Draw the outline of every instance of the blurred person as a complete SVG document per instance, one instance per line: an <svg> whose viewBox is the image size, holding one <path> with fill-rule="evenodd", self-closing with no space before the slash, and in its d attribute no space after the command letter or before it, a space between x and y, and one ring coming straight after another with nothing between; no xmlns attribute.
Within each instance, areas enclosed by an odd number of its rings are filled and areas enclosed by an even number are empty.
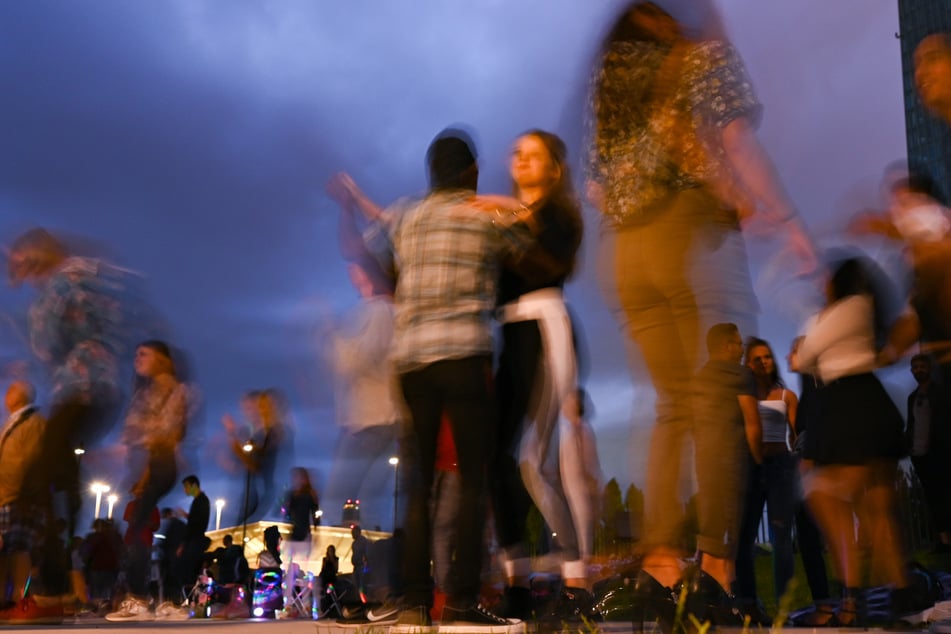
<svg viewBox="0 0 951 634"><path fill-rule="evenodd" d="M125 419L121 440L128 452L130 474L136 483L134 486L139 503L134 507L137 514L125 519L131 522L130 531L146 533L158 503L175 485L177 477L178 448L185 435L190 414L193 408L193 398L189 387L177 379L170 346L156 339L140 343L136 350L134 362L135 377L132 397Z"/></svg>
<svg viewBox="0 0 951 634"><path fill-rule="evenodd" d="M914 54L914 75L915 85L923 105L936 116L951 124L951 33L933 33L923 38L916 48Z"/></svg>
<svg viewBox="0 0 951 634"><path fill-rule="evenodd" d="M575 448L581 446L576 437L585 432L578 417L573 425L561 415L563 405L577 386L576 356L571 321L563 297L563 284L573 271L583 234L580 206L573 190L564 142L554 134L536 128L518 137L514 143L509 167L515 199L530 210L539 229L531 246L508 260L500 275L498 299L502 331L501 350L495 384L500 414L490 481L494 517L507 580L505 615L525 620L531 613L528 577L531 570L523 535L531 498L557 537L556 544L561 554L564 588L551 616L561 618L596 618L586 571L593 549L594 521L590 491L572 489L572 484L583 488L584 481L566 478L566 470L574 469L582 458Z"/></svg>
<svg viewBox="0 0 951 634"><path fill-rule="evenodd" d="M173 564L174 585L169 591L169 597L178 604L184 596L183 590L190 587L196 580L201 570L205 551L211 541L205 536L210 518L210 503L206 494L201 490L199 477L191 473L182 480L183 491L193 499L188 512L179 509L178 513L186 522L182 543L177 547Z"/></svg>
<svg viewBox="0 0 951 634"><path fill-rule="evenodd" d="M797 371L815 373L822 381L819 417L809 429L803 455L814 463L804 484L806 497L832 555L844 591L834 619L839 626L852 626L862 621L860 598L863 562L855 537L853 516L865 525L874 557L870 560L872 576L892 584L891 611L896 617L920 609L909 583L899 526L896 519L895 483L898 460L904 453L902 416L873 372L878 363L878 350L887 338L894 319L888 316L887 289L879 285L872 263L854 256L832 264L826 288L827 304L808 324L796 356Z"/></svg>
<svg viewBox="0 0 951 634"><path fill-rule="evenodd" d="M730 589L736 575L735 563L739 542L744 496L748 481L748 455L757 464L762 463L763 437L756 401L756 386L750 369L742 364L743 344L740 332L735 324L724 322L711 327L705 336L709 359L697 374L693 383L693 433L696 450L697 505L698 523L697 548L700 554L699 572L689 581L686 609L701 622L709 620L720 625L743 623ZM663 610L660 615L662 627L670 627L675 617L669 602L661 601L654 606Z"/></svg>
<svg viewBox="0 0 951 634"><path fill-rule="evenodd" d="M151 608L151 597L149 597L150 557L154 533L160 526L160 514L154 503L144 511L142 507L150 503L144 495L148 486L144 476L130 491L133 497L127 504L123 516L128 525L123 540L124 547L121 564L128 590L128 594L117 609L105 615L107 621L153 621L155 616ZM145 522L141 519L143 515L147 518Z"/></svg>
<svg viewBox="0 0 951 634"><path fill-rule="evenodd" d="M304 467L293 467L291 471L291 489L285 494L282 504L283 515L291 522L291 532L288 539L284 540L282 551L284 555L284 588L285 606L290 604L297 572L310 560L313 540L311 528L320 525L317 513L319 509L318 496L311 483L309 472Z"/></svg>
<svg viewBox="0 0 951 634"><path fill-rule="evenodd" d="M217 582L222 585L242 584L246 583L249 570L248 563L240 546L234 544L234 538L230 533L223 536L222 547L216 550L215 558L218 565L218 573Z"/></svg>
<svg viewBox="0 0 951 634"><path fill-rule="evenodd" d="M792 621L795 626L823 626L830 623L834 615L834 604L830 590L824 553L826 549L812 513L803 497L802 482L811 467L811 461L805 460L802 455L808 429L819 422L819 389L821 384L816 375L798 372L798 351L802 336L794 338L786 358L788 370L800 375L800 391L794 424L796 432L793 453L797 467L796 493L797 497L796 512L796 536L803 567L813 600L812 609L800 613L799 618Z"/></svg>
<svg viewBox="0 0 951 634"><path fill-rule="evenodd" d="M336 554L336 549L334 545L328 545L321 563L321 567L318 575L320 582L320 602L319 606L321 617L329 613L329 610L334 606L331 594L333 588L337 582L337 578L339 566L339 559ZM338 618L344 615L337 614Z"/></svg>
<svg viewBox="0 0 951 634"><path fill-rule="evenodd" d="M44 506L36 503L42 496L42 481L34 477L35 463L43 457L43 444L46 439L46 421L35 404L35 388L25 381L13 381L5 392L4 402L8 415L0 434L0 599L5 605L9 601L16 603L18 608L23 608L27 601L27 588L34 562L32 554L41 544L44 532Z"/></svg>
<svg viewBox="0 0 951 634"><path fill-rule="evenodd" d="M812 272L816 261L808 236L754 131L762 111L737 51L718 34L692 33L683 22L684 15L713 8L707 3L641 2L627 5L605 41L593 84L586 182L587 199L603 214L598 277L618 322L639 349L657 394L656 420L652 433L647 472L643 569L635 592L665 603L682 575L679 529L684 517L678 494L682 454L691 424L690 397L702 326L718 322L733 322L745 331L754 330L756 306L740 227L767 226L787 240L800 273Z"/></svg>
<svg viewBox="0 0 951 634"><path fill-rule="evenodd" d="M351 543L351 556L352 576L353 584L359 595L362 602L365 602L366 589L365 584L365 580L370 565L369 558L369 541L362 533L362 529L358 524L351 528L352 545Z"/></svg>
<svg viewBox="0 0 951 634"><path fill-rule="evenodd" d="M333 330L328 340L326 355L333 370L336 418L341 431L334 454L334 461L323 498L325 512L333 513L331 522L340 522L344 500L368 499L383 489L391 470L386 460L397 452L396 442L401 406L395 371L387 359L392 343L394 323L392 284L373 261L363 257L348 264L349 277L360 298L356 307L345 315L340 327ZM361 522L367 526L384 525L385 512L368 505L361 509Z"/></svg>
<svg viewBox="0 0 951 634"><path fill-rule="evenodd" d="M107 606L106 612L111 611L115 588L121 563L122 539L111 520L96 518L93 523L93 532L85 538L87 570L91 597L98 603L100 610Z"/></svg>
<svg viewBox="0 0 951 634"><path fill-rule="evenodd" d="M909 395L907 401L907 424L905 430L905 441L912 464L924 491L930 517L938 538L936 552L951 552L951 455L951 404L947 400L947 394L934 379L932 358L925 354L916 354L911 358L910 370L918 386Z"/></svg>
<svg viewBox="0 0 951 634"><path fill-rule="evenodd" d="M238 523L244 524L266 516L274 507L274 475L281 451L288 439L288 413L284 397L276 388L247 392L242 401L242 409L248 417L247 426L238 426L228 413L223 418L223 424L228 436L233 453L238 457L250 475L250 481L245 493L243 506ZM250 445L250 452L244 449Z"/></svg>
<svg viewBox="0 0 951 634"><path fill-rule="evenodd" d="M114 269L101 261L70 254L62 242L46 230L37 228L27 231L14 240L8 251L9 279L15 287L26 281L36 287L37 295L30 307L28 318L30 340L35 356L47 367L52 386L47 438L44 444L44 467L36 474L66 495L66 514L72 534L80 502L78 465L73 454L74 447L92 448L108 433L115 422L121 399L118 377L119 357L123 351L123 307L117 288L119 282Z"/></svg>
<svg viewBox="0 0 951 634"><path fill-rule="evenodd" d="M426 153L431 191L421 200L397 205L383 212L370 206L359 206L371 224L364 234L366 246L378 257L384 271L400 269L394 297L396 309L392 355L410 417L404 432L411 447L401 450L401 469L406 474L409 503L405 512L404 605L397 619L397 626L429 627L434 588L429 566L432 544L430 508L438 431L444 412L449 418L458 457L462 499L453 529L458 541L442 623L470 623L505 626L511 623L487 611L479 602L486 469L491 450L486 428L494 429L497 412L490 380L492 351L491 312L496 302L498 273L503 260L528 248L532 238L531 213L516 202L502 197L474 199L479 169L471 140L463 131L448 129L436 136ZM353 200L362 195L349 180L348 189Z"/></svg>
<svg viewBox="0 0 951 634"><path fill-rule="evenodd" d="M794 571L793 528L798 498L796 483L796 462L789 448L789 437L795 442L795 426L798 404L797 396L787 388L779 372L771 346L764 340L751 336L747 341L744 361L755 377L757 403L763 438L761 461L750 464L736 564L737 572L737 596L752 615L759 611L754 560L756 541L765 505L767 514L768 538L772 547L773 575L776 605L781 605ZM766 623L772 622L763 614L757 614Z"/></svg>
<svg viewBox="0 0 951 634"><path fill-rule="evenodd" d="M184 543L186 531L186 524L177 515L174 509L166 507L161 510L160 514L162 519L160 530L163 537L161 543L162 581L167 596L173 596L172 589L176 586L175 579L177 572L177 552L180 546Z"/></svg>
<svg viewBox="0 0 951 634"><path fill-rule="evenodd" d="M267 568L282 569L282 564L281 551L280 547L282 540L279 529L275 524L266 528L263 535L264 549L258 555L256 567L259 569Z"/></svg>

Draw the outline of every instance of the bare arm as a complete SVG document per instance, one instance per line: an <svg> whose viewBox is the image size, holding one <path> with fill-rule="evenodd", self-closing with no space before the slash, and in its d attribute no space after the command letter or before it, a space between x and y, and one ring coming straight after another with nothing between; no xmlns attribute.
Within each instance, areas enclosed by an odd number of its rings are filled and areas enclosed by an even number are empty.
<svg viewBox="0 0 951 634"><path fill-rule="evenodd" d="M370 221L376 220L382 213L382 208L365 195L348 173L339 173L330 179L326 187L328 194L333 198L345 209L351 212L360 212Z"/></svg>
<svg viewBox="0 0 951 634"><path fill-rule="evenodd" d="M747 442L751 453L756 463L761 465L763 456L762 429L756 397L746 395L738 395L738 400L744 420L744 425Z"/></svg>
<svg viewBox="0 0 951 634"><path fill-rule="evenodd" d="M787 406L787 421L791 430L793 443L794 443L798 435L796 424L798 407L798 399L792 391L786 390L784 394L785 396L784 400Z"/></svg>
<svg viewBox="0 0 951 634"><path fill-rule="evenodd" d="M752 196L763 218L773 225L781 225L797 255L803 262L803 272L811 271L818 267L818 263L812 243L799 216L781 183L771 160L758 139L753 128L745 117L739 117L727 124L722 131L722 144L729 161L745 188Z"/></svg>

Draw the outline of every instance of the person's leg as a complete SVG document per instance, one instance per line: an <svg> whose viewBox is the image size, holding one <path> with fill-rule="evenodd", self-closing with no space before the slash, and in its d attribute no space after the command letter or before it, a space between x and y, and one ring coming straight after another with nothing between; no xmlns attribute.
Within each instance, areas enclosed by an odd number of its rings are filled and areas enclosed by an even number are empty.
<svg viewBox="0 0 951 634"><path fill-rule="evenodd" d="M407 503L404 522L405 538L404 574L405 602L408 609L424 608L428 610L431 606L433 585L430 569L431 544L430 499L432 488L437 436L444 408L444 399L440 381L441 373L445 371L445 362L432 364L399 376L404 399L411 417L404 423L407 432L402 435L409 444L405 450L401 450L401 469L405 474Z"/></svg>
<svg viewBox="0 0 951 634"><path fill-rule="evenodd" d="M489 486L497 539L502 555L506 582L509 586L527 588L531 568L527 550L524 544L525 524L531 503L531 499L523 482L519 465L519 447L523 426L536 378L541 352L541 335L536 321L526 321L503 325L503 346L499 361L495 382L499 411L498 428L489 471Z"/></svg>
<svg viewBox="0 0 951 634"><path fill-rule="evenodd" d="M742 516L737 543L735 595L745 604L755 605L758 598L756 588L755 565L755 544L760 524L762 520L765 500L763 465L757 465L747 453L746 458L749 470L749 477L747 486L743 488Z"/></svg>
<svg viewBox="0 0 951 634"><path fill-rule="evenodd" d="M864 484L864 468L860 466L844 465L815 466L810 474L806 488L806 497L807 503L832 554L837 574L845 588L859 588L862 582L860 552L855 538L854 503L859 491Z"/></svg>
<svg viewBox="0 0 951 634"><path fill-rule="evenodd" d="M867 469L867 478L860 501L863 512L862 516L868 519L871 552L872 576L881 582L891 584L897 588L904 588L909 584L906 566L908 561L904 551L902 537L896 515L895 487L897 463L889 460L879 460L873 462Z"/></svg>
<svg viewBox="0 0 951 634"><path fill-rule="evenodd" d="M497 427L495 418L498 414L491 384L491 361L489 357L472 357L448 363L441 378L446 391L445 411L448 416L457 452L460 483L459 505L454 531L456 538L455 558L451 567L447 606L465 607L478 601L479 596L485 512L484 507L489 448L495 445L494 431Z"/></svg>
<svg viewBox="0 0 951 634"><path fill-rule="evenodd" d="M794 572L794 557L792 532L795 515L796 500L795 481L795 462L791 454L785 453L765 459L764 470L766 490L766 502L770 541L773 548L773 570L777 605L781 605Z"/></svg>
<svg viewBox="0 0 951 634"><path fill-rule="evenodd" d="M824 545L813 515L799 492L797 496L796 531L801 558L813 601L817 603L827 601L831 598L825 560L823 555Z"/></svg>
<svg viewBox="0 0 951 634"><path fill-rule="evenodd" d="M649 224L618 231L616 237L614 278L617 282L617 296L621 320L631 338L640 350L656 391L656 419L649 450L645 499L644 570L664 586L672 586L680 576L678 536L683 519L683 510L678 494L681 471L681 457L692 417L690 401L692 376L695 370L699 338L699 318L696 304L685 270L686 259L692 238L689 202L682 194L659 219Z"/></svg>
<svg viewBox="0 0 951 634"><path fill-rule="evenodd" d="M698 528L697 547L702 554L701 569L714 578L725 592L729 593L736 574L735 563L740 542L740 528L743 514L744 498L743 493L747 488L750 458L742 428L732 424L713 425L697 422L693 430L696 475L698 487L697 498Z"/></svg>
<svg viewBox="0 0 951 634"><path fill-rule="evenodd" d="M574 582L568 585L589 589L586 568L593 554L597 501L600 495L600 466L597 455L595 435L590 425L584 419L575 424L562 417L560 424L559 460L561 480L577 539L582 576L574 578Z"/></svg>
<svg viewBox="0 0 951 634"><path fill-rule="evenodd" d="M459 495L459 478L458 473L452 471L438 470L436 474L434 486L432 519L433 523L433 544L432 551L433 569L436 587L445 593L449 585L449 574L456 539L453 530L460 502Z"/></svg>

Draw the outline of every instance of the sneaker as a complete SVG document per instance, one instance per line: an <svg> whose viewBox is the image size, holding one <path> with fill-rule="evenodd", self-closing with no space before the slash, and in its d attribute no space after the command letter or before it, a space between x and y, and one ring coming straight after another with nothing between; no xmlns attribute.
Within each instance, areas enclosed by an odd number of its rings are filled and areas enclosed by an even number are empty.
<svg viewBox="0 0 951 634"><path fill-rule="evenodd" d="M444 607L440 624L440 632L450 633L457 632L470 632L477 625L480 632L504 633L513 632L525 632L524 623L517 619L503 618L489 611L480 604L476 603L467 607L456 607L448 605Z"/></svg>
<svg viewBox="0 0 951 634"><path fill-rule="evenodd" d="M22 599L11 607L0 611L0 623L7 624L61 624L63 620L63 608L61 602L50 605L39 605L33 597L29 596Z"/></svg>
<svg viewBox="0 0 951 634"><path fill-rule="evenodd" d="M366 614L368 621L376 623L393 622L397 621L401 606L401 602L397 599L388 598L382 605L369 609Z"/></svg>
<svg viewBox="0 0 951 634"><path fill-rule="evenodd" d="M432 622L427 606L402 607L399 611L395 623L389 627L390 634L420 634L433 631Z"/></svg>
<svg viewBox="0 0 951 634"><path fill-rule="evenodd" d="M184 606L178 606L169 600L159 605L155 611L155 620L166 621L179 621L188 620L192 615L189 609Z"/></svg>
<svg viewBox="0 0 951 634"><path fill-rule="evenodd" d="M155 616L150 609L148 601L130 597L121 602L118 610L105 615L105 619L109 621L150 621L155 620Z"/></svg>

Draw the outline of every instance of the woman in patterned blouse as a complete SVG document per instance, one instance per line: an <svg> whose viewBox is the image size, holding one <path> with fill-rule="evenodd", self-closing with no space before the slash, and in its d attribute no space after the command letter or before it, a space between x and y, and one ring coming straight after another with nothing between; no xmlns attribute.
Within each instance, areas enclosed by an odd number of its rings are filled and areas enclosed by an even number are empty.
<svg viewBox="0 0 951 634"><path fill-rule="evenodd" d="M812 271L815 260L808 238L754 131L761 109L738 53L726 40L688 29L670 13L697 15L708 3L671 3L640 2L628 6L606 40L592 83L586 190L590 202L603 213L600 281L619 322L640 350L657 394L656 421L652 434L647 473L643 570L637 584L641 595L667 598L681 577L683 507L678 495L681 451L692 426L691 398L701 333L716 322L735 322L745 336L755 332L755 305L740 227L755 218L775 226L802 260L801 271ZM703 553L699 581L709 598L726 599L734 567L728 553ZM665 610L674 618L669 600Z"/></svg>

